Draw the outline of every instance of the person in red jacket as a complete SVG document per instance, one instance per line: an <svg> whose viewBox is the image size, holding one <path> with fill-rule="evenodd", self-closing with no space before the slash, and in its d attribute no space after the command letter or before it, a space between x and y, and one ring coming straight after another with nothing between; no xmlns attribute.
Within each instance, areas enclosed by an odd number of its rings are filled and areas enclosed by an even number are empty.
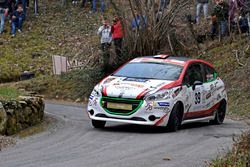
<svg viewBox="0 0 250 167"><path fill-rule="evenodd" d="M116 15L113 20L113 24L111 28L112 36L112 38L114 42L116 55L119 63L122 59L122 49L123 33L123 29L122 24L120 20Z"/></svg>

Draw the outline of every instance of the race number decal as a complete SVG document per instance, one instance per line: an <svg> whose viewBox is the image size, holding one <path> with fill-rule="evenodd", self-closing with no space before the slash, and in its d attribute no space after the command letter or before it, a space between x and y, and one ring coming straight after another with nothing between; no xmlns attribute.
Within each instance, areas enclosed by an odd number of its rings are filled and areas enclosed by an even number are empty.
<svg viewBox="0 0 250 167"><path fill-rule="evenodd" d="M196 92L195 95L195 104L200 104L201 102L201 93L200 92Z"/></svg>

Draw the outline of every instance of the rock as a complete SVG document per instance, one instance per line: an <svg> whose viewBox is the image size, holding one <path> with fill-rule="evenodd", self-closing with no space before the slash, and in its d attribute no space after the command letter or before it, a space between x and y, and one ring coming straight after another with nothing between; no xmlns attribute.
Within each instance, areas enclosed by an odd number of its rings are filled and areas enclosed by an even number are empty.
<svg viewBox="0 0 250 167"><path fill-rule="evenodd" d="M12 135L16 133L17 133L17 122L15 117L12 117L8 118L7 122L6 131L6 135Z"/></svg>
<svg viewBox="0 0 250 167"><path fill-rule="evenodd" d="M12 135L28 127L35 125L39 123L43 120L44 112L45 105L42 97L32 96L21 96L15 101L11 101L0 103L0 132L5 135Z"/></svg>
<svg viewBox="0 0 250 167"><path fill-rule="evenodd" d="M0 103L0 134L6 133L4 132L6 128L7 116L7 115L3 106L1 102Z"/></svg>
<svg viewBox="0 0 250 167"><path fill-rule="evenodd" d="M79 98L74 101L77 103L81 102L81 99Z"/></svg>
<svg viewBox="0 0 250 167"><path fill-rule="evenodd" d="M168 156L167 156L162 159L166 161L171 161L172 158Z"/></svg>

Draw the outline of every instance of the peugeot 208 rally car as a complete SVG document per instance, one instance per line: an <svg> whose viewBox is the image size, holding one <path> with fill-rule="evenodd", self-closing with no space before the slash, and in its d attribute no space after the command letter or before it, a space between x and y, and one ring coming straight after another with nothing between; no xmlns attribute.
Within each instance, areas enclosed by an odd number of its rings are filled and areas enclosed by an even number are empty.
<svg viewBox="0 0 250 167"><path fill-rule="evenodd" d="M171 131L176 131L180 125L190 122L199 121L209 121L215 124L219 124L223 123L226 111L227 103L227 96L224 84L211 64L202 60L192 59L181 57L174 57L166 55L153 56L136 58L124 65L115 72L101 81L100 83L95 86L90 96L87 110L93 126L96 128L104 128L106 121L111 121L134 124L160 126L166 126Z"/></svg>

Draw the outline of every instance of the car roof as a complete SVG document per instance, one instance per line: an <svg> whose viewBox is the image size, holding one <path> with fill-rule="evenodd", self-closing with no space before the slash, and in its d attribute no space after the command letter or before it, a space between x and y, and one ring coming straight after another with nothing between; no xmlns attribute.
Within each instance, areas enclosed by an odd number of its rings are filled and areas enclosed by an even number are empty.
<svg viewBox="0 0 250 167"><path fill-rule="evenodd" d="M187 57L183 56L179 56L167 55L156 55L152 56L145 56L143 57L154 58L157 56L166 56L166 58L162 58L162 60L167 59L177 60L182 61L194 60L194 59Z"/></svg>
<svg viewBox="0 0 250 167"><path fill-rule="evenodd" d="M169 63L183 66L185 65L187 61L192 60L192 59L185 57L181 57L165 55L157 55L153 56L150 56L138 57L132 60L131 62L152 62L165 63Z"/></svg>
<svg viewBox="0 0 250 167"><path fill-rule="evenodd" d="M153 55L155 56L150 56L138 57L132 60L131 62L153 62L166 63L170 63L183 66L188 65L188 64L198 62L206 64L210 66L211 67L213 67L212 64L209 63L203 60L190 58L191 57L180 56L164 55Z"/></svg>

